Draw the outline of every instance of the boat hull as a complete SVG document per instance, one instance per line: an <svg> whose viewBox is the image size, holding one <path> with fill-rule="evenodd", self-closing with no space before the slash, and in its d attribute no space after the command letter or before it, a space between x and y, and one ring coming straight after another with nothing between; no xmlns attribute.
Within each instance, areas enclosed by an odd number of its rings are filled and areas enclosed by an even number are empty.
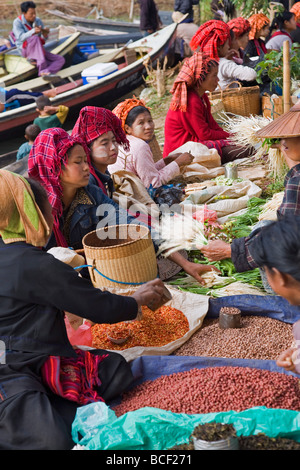
<svg viewBox="0 0 300 470"><path fill-rule="evenodd" d="M90 84L78 86L76 80L72 81L69 85L70 89L57 95L52 101L55 106L62 104L69 107L69 112L68 119L71 121L73 117L77 115L82 107L88 105L107 107L112 103L126 95L144 83L144 78L146 74L145 61L147 59L154 65L157 60L165 57L169 52L174 42L176 33L176 25L170 25L166 35L166 40L156 47L145 56L128 65L114 73L102 79ZM0 114L0 142L13 136L24 134L25 127L37 117L35 103ZM154 42L149 35L148 43ZM67 120L64 127L68 129L68 122ZM26 83L19 85L24 89ZM136 44L142 44L138 40Z"/></svg>

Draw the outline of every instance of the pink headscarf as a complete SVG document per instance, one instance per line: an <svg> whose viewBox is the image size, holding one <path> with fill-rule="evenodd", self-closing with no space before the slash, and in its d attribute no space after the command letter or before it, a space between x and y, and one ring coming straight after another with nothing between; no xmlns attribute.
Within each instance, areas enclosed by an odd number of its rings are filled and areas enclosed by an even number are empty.
<svg viewBox="0 0 300 470"><path fill-rule="evenodd" d="M59 228L59 222L63 212L62 196L63 192L60 180L60 176L62 169L62 165L66 165L68 160L67 151L75 145L80 145L88 152L87 146L82 140L77 137L70 136L66 131L60 128L50 128L41 132L35 140L30 152L28 162L28 173L29 177L38 180L44 187L47 192L49 201L52 207L52 212L54 219L54 225L53 229L58 246L69 246Z"/></svg>

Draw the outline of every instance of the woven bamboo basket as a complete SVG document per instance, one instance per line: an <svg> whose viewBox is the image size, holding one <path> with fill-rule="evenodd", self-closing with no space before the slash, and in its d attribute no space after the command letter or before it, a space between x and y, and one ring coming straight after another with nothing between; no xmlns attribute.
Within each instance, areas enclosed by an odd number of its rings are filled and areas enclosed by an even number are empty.
<svg viewBox="0 0 300 470"><path fill-rule="evenodd" d="M259 86L247 87L243 87L239 82L233 81L223 90L214 91L209 94L210 101L220 99L223 101L225 112L243 116L247 117L251 115L260 115L260 90ZM238 84L238 87L234 88L229 88L234 84Z"/></svg>
<svg viewBox="0 0 300 470"><path fill-rule="evenodd" d="M94 287L103 288L115 287L123 288L144 283L157 278L157 264L155 252L149 229L144 226L132 224L106 227L89 233L83 238L83 245L86 259L91 279Z"/></svg>
<svg viewBox="0 0 300 470"><path fill-rule="evenodd" d="M281 96L271 98L271 96L266 94L262 96L262 113L264 117L275 119L282 115L284 111L283 97ZM291 107L293 104L291 99L291 101Z"/></svg>

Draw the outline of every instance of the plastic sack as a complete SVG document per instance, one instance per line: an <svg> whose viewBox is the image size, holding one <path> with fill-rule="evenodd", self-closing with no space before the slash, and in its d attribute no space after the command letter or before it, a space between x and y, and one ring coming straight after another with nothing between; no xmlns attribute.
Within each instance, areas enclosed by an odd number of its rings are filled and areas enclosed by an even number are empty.
<svg viewBox="0 0 300 470"><path fill-rule="evenodd" d="M115 413L103 402L96 402L77 408L75 419L72 426L72 438L78 445L79 441L79 435L84 437L80 441L80 445L83 446L89 442L98 432L102 425L108 423L112 423L116 418Z"/></svg>
<svg viewBox="0 0 300 470"><path fill-rule="evenodd" d="M85 322L76 329L74 329L71 325L69 320L67 316L65 316L65 324L69 341L74 346L85 346L92 347L92 340L91 325L89 322Z"/></svg>
<svg viewBox="0 0 300 470"><path fill-rule="evenodd" d="M84 436L80 443L85 443L85 448L91 450L167 450L176 445L187 443L192 432L197 425L215 421L222 423L231 424L235 427L237 434L247 436L264 433L270 437L285 437L300 442L300 415L297 411L259 407L252 408L239 412L232 411L215 413L189 415L185 414L178 414L155 408L145 407L138 410L127 413L118 418L108 418L106 422L102 420L98 427L98 432L93 428L93 435L85 433L85 426L79 426L80 433ZM76 417L73 425L74 429L78 429L78 418ZM71 435L75 441L77 436Z"/></svg>

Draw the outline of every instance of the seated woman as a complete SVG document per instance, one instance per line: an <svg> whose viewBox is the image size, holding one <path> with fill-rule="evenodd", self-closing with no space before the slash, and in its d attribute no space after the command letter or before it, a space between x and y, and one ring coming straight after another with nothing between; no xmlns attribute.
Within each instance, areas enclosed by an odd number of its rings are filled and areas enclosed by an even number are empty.
<svg viewBox="0 0 300 470"><path fill-rule="evenodd" d="M238 54L237 50L232 49L232 41L234 38L233 30L230 29L229 25L221 21L216 21L212 20L201 25L198 31L191 41L191 47L194 49L198 48L206 55L217 60L219 65L218 72L219 83L218 85L220 89L223 89L233 82L240 81L247 82L255 80L257 75L254 69L238 64L232 58ZM233 84L234 88L238 86L237 84Z"/></svg>
<svg viewBox="0 0 300 470"><path fill-rule="evenodd" d="M67 132L60 128L50 128L40 133L35 141L30 153L28 161L28 175L37 180L45 187L53 209L54 223L53 232L46 249L56 246L71 247L75 249L82 249L82 238L89 232L96 229L97 223L105 219L109 225L117 225L122 218L123 223L130 223L133 219L97 187L89 183L90 169L87 159L88 151L84 142L77 138L71 137ZM104 207L100 215L99 205ZM104 218L106 209L109 214Z"/></svg>
<svg viewBox="0 0 300 470"><path fill-rule="evenodd" d="M216 148L221 158L222 164L249 155L249 150L230 144L230 134L223 130L217 123L212 116L210 102L208 97L206 91L214 91L218 84L218 64L217 60L204 56L202 52L195 52L191 58L186 59L172 87L171 92L173 95L166 117L165 124L165 139L163 155L165 157L188 141L199 142L205 145L209 148Z"/></svg>
<svg viewBox="0 0 300 470"><path fill-rule="evenodd" d="M254 14L248 18L251 28L249 34L249 41L245 49L244 54L244 63L248 64L251 57L262 58L267 51L265 44L264 38L268 36L270 29L270 20L267 16L262 13Z"/></svg>
<svg viewBox="0 0 300 470"><path fill-rule="evenodd" d="M137 219L129 215L127 211L123 209L111 199L103 193L97 185L89 184L90 168L87 157L88 151L84 142L77 138L71 136L61 128L52 128L41 132L35 141L30 153L28 163L28 173L30 177L39 181L46 189L51 206L54 219L53 233L45 248L49 249L55 246L71 247L75 249L82 249L82 238L88 233L102 227L123 224L137 223ZM211 270L211 265L207 269L200 265L187 260L179 253L170 254L169 259L179 265L199 282L203 284L201 273Z"/></svg>
<svg viewBox="0 0 300 470"><path fill-rule="evenodd" d="M235 55L231 58L238 64L243 64L244 51L248 44L249 40L249 33L251 29L251 26L248 20L241 17L239 17L231 20L227 23L231 31L234 35L234 39L233 37L231 44L232 49L237 50L237 55ZM234 40L234 45L233 43Z"/></svg>
<svg viewBox="0 0 300 470"><path fill-rule="evenodd" d="M284 11L285 12L276 14L272 22L269 35L266 41L266 47L267 51L275 50L277 51L281 51L284 43L287 39L289 42L290 48L292 47L293 41L290 33L298 28L297 27L296 18L294 12Z"/></svg>
<svg viewBox="0 0 300 470"><path fill-rule="evenodd" d="M1 353L5 353L5 362L1 357L0 372L1 400L0 407L0 450L70 450L74 445L70 432L77 408L85 404L98 401L108 401L117 396L131 385L133 378L130 367L120 354L102 350L91 350L87 352L73 348L68 340L64 320L64 311L68 311L97 323L113 323L126 320L134 320L137 316L139 306L144 305L154 299L161 301L164 283L157 279L144 285L130 297L124 297L95 289L90 282L80 277L74 269L41 249L47 242L53 223L51 208L45 191L39 183L1 169L0 174L1 199L0 204L0 281L1 285L0 304L0 336L2 348ZM71 382L63 371L65 367L77 377Z"/></svg>
<svg viewBox="0 0 300 470"><path fill-rule="evenodd" d="M129 143L119 120L110 110L99 107L87 106L82 108L71 134L74 138L79 138L84 141L88 148L88 159L90 166L90 183L100 187L104 193L111 198L114 190L113 183L108 170L108 166L116 162L118 154L119 146L123 147L124 151L129 150Z"/></svg>
<svg viewBox="0 0 300 470"><path fill-rule="evenodd" d="M170 163L166 164L166 160L162 159L155 163L151 149L148 143L154 136L154 123L149 108L147 108L143 100L135 98L127 99L116 106L113 112L119 119L130 143L130 150L126 152L121 149L119 151L118 157L115 163L109 166L109 171L112 173L119 170L127 170L137 175L147 189L151 187L157 188L167 183L173 178L180 174L180 167L192 163L193 157L190 153L184 153L178 156L174 157Z"/></svg>

